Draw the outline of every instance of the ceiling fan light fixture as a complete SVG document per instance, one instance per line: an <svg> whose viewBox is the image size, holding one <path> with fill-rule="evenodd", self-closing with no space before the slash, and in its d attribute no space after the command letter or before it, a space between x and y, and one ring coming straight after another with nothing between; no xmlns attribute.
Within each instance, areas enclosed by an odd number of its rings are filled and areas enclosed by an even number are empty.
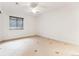
<svg viewBox="0 0 79 59"><path fill-rule="evenodd" d="M32 11L32 13L36 14L40 12L41 11L35 8L33 8Z"/></svg>

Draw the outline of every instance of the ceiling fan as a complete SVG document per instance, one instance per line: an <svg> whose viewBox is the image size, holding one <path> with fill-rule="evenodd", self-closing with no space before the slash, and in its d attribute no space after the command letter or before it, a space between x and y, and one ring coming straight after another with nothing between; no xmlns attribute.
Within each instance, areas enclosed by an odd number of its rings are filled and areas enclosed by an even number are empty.
<svg viewBox="0 0 79 59"><path fill-rule="evenodd" d="M16 5L24 5L28 6L31 10L32 13L36 14L40 12L41 11L37 9L37 8L39 4L38 2L34 2L22 3L24 4L17 2L16 1Z"/></svg>

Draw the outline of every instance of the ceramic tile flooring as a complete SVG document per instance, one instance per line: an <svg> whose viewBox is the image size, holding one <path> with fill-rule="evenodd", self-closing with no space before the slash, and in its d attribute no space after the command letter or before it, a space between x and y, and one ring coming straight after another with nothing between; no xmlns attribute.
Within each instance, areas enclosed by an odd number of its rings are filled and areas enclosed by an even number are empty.
<svg viewBox="0 0 79 59"><path fill-rule="evenodd" d="M37 36L33 37L25 38L18 40L11 41L5 42L0 44L0 56L79 56L79 46L74 45L66 43L64 43L62 42L49 39Z"/></svg>

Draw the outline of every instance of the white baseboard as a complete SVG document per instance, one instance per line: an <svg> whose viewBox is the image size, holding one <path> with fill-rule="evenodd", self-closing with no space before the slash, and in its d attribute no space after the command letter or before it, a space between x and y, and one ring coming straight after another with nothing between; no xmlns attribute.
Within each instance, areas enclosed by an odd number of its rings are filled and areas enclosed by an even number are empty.
<svg viewBox="0 0 79 59"><path fill-rule="evenodd" d="M34 36L37 34L27 34L29 35L25 34L24 35L20 35L10 36L4 36L0 41L7 40L11 40L21 38Z"/></svg>
<svg viewBox="0 0 79 59"><path fill-rule="evenodd" d="M14 36L10 37L10 36L3 38L5 37L0 37L0 41L7 40L15 39L24 38L36 36L39 36L51 39L58 41L60 41L66 43L77 45L79 45L79 42L77 41L70 40L62 39L64 40L58 39L57 39L54 37L47 36L45 35L41 35L33 34L30 34L26 35L22 35Z"/></svg>
<svg viewBox="0 0 79 59"><path fill-rule="evenodd" d="M74 45L78 45L79 47L79 41L67 40L69 39L65 40L67 39L60 40L62 39L57 39L57 38L44 35L39 35L41 34L37 35L43 37L50 39L54 39L53 40L59 41L70 44Z"/></svg>

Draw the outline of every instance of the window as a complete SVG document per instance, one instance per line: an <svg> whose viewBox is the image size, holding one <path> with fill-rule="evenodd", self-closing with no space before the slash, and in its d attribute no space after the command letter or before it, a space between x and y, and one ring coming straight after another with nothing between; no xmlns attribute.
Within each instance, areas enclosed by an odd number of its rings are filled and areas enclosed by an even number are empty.
<svg viewBox="0 0 79 59"><path fill-rule="evenodd" d="M11 16L9 17L10 21L10 23L9 23L11 31L12 30L23 30L23 19L25 18Z"/></svg>

